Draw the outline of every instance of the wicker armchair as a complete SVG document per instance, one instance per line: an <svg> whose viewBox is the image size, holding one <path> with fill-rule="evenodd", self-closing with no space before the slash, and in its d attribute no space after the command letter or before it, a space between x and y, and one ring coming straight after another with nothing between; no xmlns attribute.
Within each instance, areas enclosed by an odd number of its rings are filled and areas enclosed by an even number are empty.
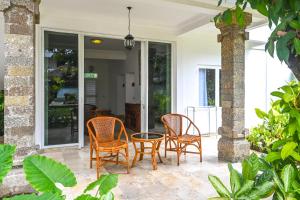
<svg viewBox="0 0 300 200"><path fill-rule="evenodd" d="M127 166L127 173L129 173L129 163L128 140L128 136L126 132L125 128L121 120L113 117L96 117L91 119L87 122L87 126L90 140L90 168L92 168L92 161L96 159L97 177L99 179L99 173L100 169L104 164L106 162L110 162ZM120 130L118 134L118 138L116 140L114 137L116 124L120 124ZM119 161L119 153L125 158L125 161ZM125 141L120 139L121 137L124 133ZM92 157L95 151L95 157Z"/></svg>
<svg viewBox="0 0 300 200"><path fill-rule="evenodd" d="M165 129L165 158L167 155L167 151L173 151L177 152L177 163L179 166L180 157L183 152L186 156L186 153L200 154L200 162L202 162L202 151L201 136L200 131L196 125L187 117L183 115L177 114L167 114L163 116L162 115L161 120ZM195 152L191 151L187 151L187 146L192 146L196 147L198 151ZM195 134L188 134L191 130L191 128L194 128ZM185 132L183 129L183 123L186 123L187 126Z"/></svg>

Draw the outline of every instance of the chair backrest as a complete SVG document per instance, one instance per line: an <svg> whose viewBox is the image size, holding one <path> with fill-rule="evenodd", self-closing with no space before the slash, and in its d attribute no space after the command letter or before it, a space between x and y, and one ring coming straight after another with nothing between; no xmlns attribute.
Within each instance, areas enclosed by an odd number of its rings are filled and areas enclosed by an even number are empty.
<svg viewBox="0 0 300 200"><path fill-rule="evenodd" d="M90 119L87 123L88 130L90 138L91 141L96 139L98 141L97 142L101 143L110 142L114 140L115 131L116 123L119 123L120 125L120 129L121 129L119 134L124 131L125 131L124 125L123 125L122 121L117 118L112 117L108 117L102 116L104 117L97 117Z"/></svg>
<svg viewBox="0 0 300 200"><path fill-rule="evenodd" d="M167 114L161 117L162 124L163 123L166 130L166 134L169 134L171 136L178 136L182 135L182 115L176 114Z"/></svg>
<svg viewBox="0 0 300 200"><path fill-rule="evenodd" d="M197 133L197 135L201 135L200 132L199 128L192 122L192 120L187 117L187 116L179 114L167 114L163 116L162 115L161 120L164 125L166 132L166 134L169 134L169 136L180 136L184 134L189 134L189 132L191 129L193 127ZM187 125L183 128L183 123Z"/></svg>

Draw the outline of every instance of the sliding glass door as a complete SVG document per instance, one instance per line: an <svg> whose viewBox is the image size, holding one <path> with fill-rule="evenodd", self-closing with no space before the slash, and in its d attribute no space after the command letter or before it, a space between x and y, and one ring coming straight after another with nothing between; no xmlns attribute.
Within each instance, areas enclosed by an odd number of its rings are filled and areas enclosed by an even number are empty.
<svg viewBox="0 0 300 200"><path fill-rule="evenodd" d="M78 104L79 84L78 73L79 69L78 64L78 34L70 34L45 31L44 34L44 146L68 144L78 143Z"/></svg>
<svg viewBox="0 0 300 200"><path fill-rule="evenodd" d="M163 127L160 121L160 117L165 114L171 112L171 68L172 64L171 59L171 44L167 43L149 42L148 45L148 127L149 131L161 131Z"/></svg>

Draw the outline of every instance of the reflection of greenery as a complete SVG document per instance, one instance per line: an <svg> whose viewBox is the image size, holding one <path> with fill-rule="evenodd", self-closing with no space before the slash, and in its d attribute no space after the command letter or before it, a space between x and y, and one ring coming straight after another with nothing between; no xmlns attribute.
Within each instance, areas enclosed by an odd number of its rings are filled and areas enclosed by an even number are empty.
<svg viewBox="0 0 300 200"><path fill-rule="evenodd" d="M171 106L171 93L170 95L171 89L170 81L171 73L171 52L169 44L165 44L156 43L151 45L149 49L149 64L150 68L149 73L150 80L149 84L149 94L154 96L149 97L153 100L150 103L151 108L151 112L154 116L148 120L153 121L160 122L160 116L170 112Z"/></svg>
<svg viewBox="0 0 300 200"><path fill-rule="evenodd" d="M0 91L0 136L3 136L4 134L4 91L2 91L4 90Z"/></svg>
<svg viewBox="0 0 300 200"><path fill-rule="evenodd" d="M71 108L61 107L63 108L57 107L53 107L55 108L49 108L48 115L48 119L49 127L67 127L71 120Z"/></svg>
<svg viewBox="0 0 300 200"><path fill-rule="evenodd" d="M50 70L48 76L49 82L49 91L48 102L51 103L56 97L59 90L64 87L77 87L78 81L78 63L77 58L78 56L76 51L72 49L58 49L57 48L53 49L47 50L53 54L51 58L52 59L53 59L56 64L57 68L54 71L50 72Z"/></svg>
<svg viewBox="0 0 300 200"><path fill-rule="evenodd" d="M153 97L154 101L154 107L155 111L154 116L155 114L155 120L159 122L161 116L169 112L169 110L171 103L171 99L170 95L163 94L156 92Z"/></svg>
<svg viewBox="0 0 300 200"><path fill-rule="evenodd" d="M206 73L207 77L206 79L207 83L207 94L208 102L208 106L215 106L215 69L206 69Z"/></svg>

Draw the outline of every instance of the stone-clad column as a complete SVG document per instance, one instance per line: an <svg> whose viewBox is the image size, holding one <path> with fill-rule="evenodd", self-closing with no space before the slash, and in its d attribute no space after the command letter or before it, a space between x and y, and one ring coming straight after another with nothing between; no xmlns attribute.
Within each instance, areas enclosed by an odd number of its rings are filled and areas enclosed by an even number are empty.
<svg viewBox="0 0 300 200"><path fill-rule="evenodd" d="M17 145L17 152L14 161L14 169L4 181L2 189L0 187L0 196L15 193L20 193L28 191L29 187L27 186L23 176L19 169L25 156L36 153L34 136L35 122L35 110L34 93L35 85L34 81L35 63L34 41L35 39L35 27L38 17L38 12L39 0L0 0L0 10L4 15L5 28L4 41L5 66L4 87L5 92L4 143L9 144Z"/></svg>
<svg viewBox="0 0 300 200"><path fill-rule="evenodd" d="M245 42L248 38L248 33L244 31L246 27L251 24L252 20L251 14L245 12L245 27L241 27L236 23L234 18L232 24L228 25L224 23L217 23L216 27L220 29L221 33L218 37L218 41L221 42L221 55L222 59L221 80L221 95L222 117L222 127L219 128L219 133L221 137L218 143L218 156L220 160L235 162L239 161L249 155L250 149L250 145L245 139L245 134L247 131L245 128L245 58Z"/></svg>

